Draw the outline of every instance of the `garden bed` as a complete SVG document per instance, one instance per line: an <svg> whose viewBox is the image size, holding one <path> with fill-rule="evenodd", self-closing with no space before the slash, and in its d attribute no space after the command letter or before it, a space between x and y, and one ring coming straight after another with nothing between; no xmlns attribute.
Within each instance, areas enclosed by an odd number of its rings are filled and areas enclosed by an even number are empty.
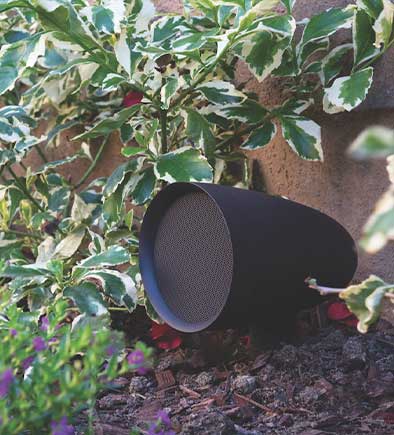
<svg viewBox="0 0 394 435"><path fill-rule="evenodd" d="M96 434L128 434L133 427L146 428L150 421L154 421L159 410L167 411L176 434L297 434L310 435L333 434L394 434L394 328L380 328L365 335L360 335L353 329L340 325L332 325L298 339L291 344L282 343L275 349L253 351L231 330L220 336L213 334L189 338L190 342L184 348L160 353L155 369L144 376L118 379L116 388L105 393L96 403ZM216 349L218 342L224 343L217 352L226 363L215 363L215 355L209 347L209 341ZM205 351L195 349L197 345Z"/></svg>

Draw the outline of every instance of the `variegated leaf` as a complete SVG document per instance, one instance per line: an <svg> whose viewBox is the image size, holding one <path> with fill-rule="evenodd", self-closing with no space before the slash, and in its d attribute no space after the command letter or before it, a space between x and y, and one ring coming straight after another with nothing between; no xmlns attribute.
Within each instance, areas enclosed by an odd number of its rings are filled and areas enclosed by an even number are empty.
<svg viewBox="0 0 394 435"><path fill-rule="evenodd" d="M382 249L388 242L394 240L394 187L391 187L378 201L372 214L368 220L363 230L363 236L360 243L364 250L365 250L369 253L375 253Z"/></svg>
<svg viewBox="0 0 394 435"><path fill-rule="evenodd" d="M195 146L201 149L205 150L209 152L216 143L216 140L211 130L209 123L204 116L195 110L190 109L186 111L186 135L194 142Z"/></svg>
<svg viewBox="0 0 394 435"><path fill-rule="evenodd" d="M115 270L93 270L84 275L84 280L93 280L98 282L102 288L106 296L110 297L115 303L121 306L125 306L131 313L136 308L137 302L137 291L134 282L130 276Z"/></svg>
<svg viewBox="0 0 394 435"><path fill-rule="evenodd" d="M198 90L212 103L221 105L234 104L240 104L246 100L247 96L241 92L237 90L233 84L226 82L218 80L213 81L207 82L197 87L197 91Z"/></svg>
<svg viewBox="0 0 394 435"><path fill-rule="evenodd" d="M307 160L318 161L323 161L323 152L321 142L321 127L313 121L307 118L299 116L285 116L280 118L283 136L288 143L292 150L302 158Z"/></svg>
<svg viewBox="0 0 394 435"><path fill-rule="evenodd" d="M227 119L236 119L242 122L247 123L256 124L262 121L267 114L267 110L261 106L258 102L248 99L240 105L227 105L222 107L214 105L205 107L199 111L203 114L215 113L217 115Z"/></svg>
<svg viewBox="0 0 394 435"><path fill-rule="evenodd" d="M394 5L390 0L383 0L383 9L377 18L373 26L376 34L375 47L379 48L383 45L385 48L390 40L393 30Z"/></svg>
<svg viewBox="0 0 394 435"><path fill-rule="evenodd" d="M78 265L78 267L91 268L101 267L108 266L115 266L126 263L130 262L130 255L128 251L124 248L120 246L110 246L107 250L91 256L81 261Z"/></svg>
<svg viewBox="0 0 394 435"><path fill-rule="evenodd" d="M17 79L21 77L26 68L34 66L38 57L44 55L45 51L45 40L46 36L41 33L37 33L27 38L12 44L3 45L0 51L0 95L13 88Z"/></svg>
<svg viewBox="0 0 394 435"><path fill-rule="evenodd" d="M335 80L331 87L326 89L325 93L327 100L332 106L345 109L346 111L350 111L362 103L365 99L372 84L373 74L373 67L369 67L356 72L349 76L338 78Z"/></svg>
<svg viewBox="0 0 394 435"><path fill-rule="evenodd" d="M197 182L211 182L213 177L213 171L206 158L196 149L185 146L174 151L161 155L155 164L154 171L157 178L170 183L178 181Z"/></svg>
<svg viewBox="0 0 394 435"><path fill-rule="evenodd" d="M271 142L276 133L276 125L271 121L266 121L262 126L254 130L243 144L241 148L247 150L253 150L261 148L265 146Z"/></svg>
<svg viewBox="0 0 394 435"><path fill-rule="evenodd" d="M85 234L85 227L81 226L70 233L63 239L61 241L56 247L54 253L54 258L69 258L74 255L79 248L80 244L81 244Z"/></svg>
<svg viewBox="0 0 394 435"><path fill-rule="evenodd" d="M370 127L361 133L354 141L349 149L349 153L354 157L359 159L378 158L384 158L394 153L394 131L385 127L376 126L374 127Z"/></svg>
<svg viewBox="0 0 394 435"><path fill-rule="evenodd" d="M350 286L345 290L340 293L340 298L344 300L350 311L355 314L358 319L357 329L362 333L366 333L369 327L378 320L384 296L388 293L394 293L394 286L387 284L378 277L372 274L368 279L359 284Z"/></svg>
<svg viewBox="0 0 394 435"><path fill-rule="evenodd" d="M353 44L344 44L334 48L322 61L321 75L322 83L326 86L335 78L339 75L342 70L344 66L344 60L348 54L353 48Z"/></svg>
<svg viewBox="0 0 394 435"><path fill-rule="evenodd" d="M313 41L330 36L342 28L351 28L353 17L355 9L355 5L350 5L344 8L332 8L312 17L305 27L302 37L301 44L305 46L307 44Z"/></svg>
<svg viewBox="0 0 394 435"><path fill-rule="evenodd" d="M358 66L375 57L380 52L374 45L376 37L371 17L363 10L358 10L355 14L353 26L353 34L354 56L354 65Z"/></svg>
<svg viewBox="0 0 394 435"><path fill-rule="evenodd" d="M107 308L107 304L98 290L96 286L92 283L88 282L85 282L78 285L70 287L66 287L63 292L63 296L72 300L82 314L94 316L99 316L104 314L108 312Z"/></svg>

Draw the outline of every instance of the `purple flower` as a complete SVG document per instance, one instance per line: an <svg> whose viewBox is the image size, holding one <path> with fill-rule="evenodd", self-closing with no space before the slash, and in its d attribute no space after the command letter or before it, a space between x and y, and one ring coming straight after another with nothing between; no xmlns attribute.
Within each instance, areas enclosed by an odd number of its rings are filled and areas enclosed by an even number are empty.
<svg viewBox="0 0 394 435"><path fill-rule="evenodd" d="M15 329L10 329L10 335L13 337L17 336L18 333L17 332Z"/></svg>
<svg viewBox="0 0 394 435"><path fill-rule="evenodd" d="M32 356L30 356L26 358L21 362L23 363L21 363L23 370L27 370L27 368L29 368L34 360L34 357Z"/></svg>
<svg viewBox="0 0 394 435"><path fill-rule="evenodd" d="M5 397L8 393L11 384L14 380L13 370L9 368L4 371L0 376L0 398Z"/></svg>
<svg viewBox="0 0 394 435"><path fill-rule="evenodd" d="M111 345L109 345L106 350L106 354L110 357L111 357L115 354L116 350L115 346Z"/></svg>
<svg viewBox="0 0 394 435"><path fill-rule="evenodd" d="M47 316L43 316L42 318L41 316L40 322L41 320L40 330L45 331L47 331L49 326L49 321Z"/></svg>
<svg viewBox="0 0 394 435"><path fill-rule="evenodd" d="M55 422L55 421L51 422L51 426L52 432L51 430L51 435L74 435L75 431L73 426L68 424L67 417L62 417L59 422Z"/></svg>
<svg viewBox="0 0 394 435"><path fill-rule="evenodd" d="M137 349L129 354L127 358L128 363L132 366L132 368L136 370L136 371L139 375L143 375L147 373L148 369L145 365L145 358L144 354L141 350Z"/></svg>
<svg viewBox="0 0 394 435"><path fill-rule="evenodd" d="M163 424L168 427L171 427L171 421L168 415L164 410L160 410L157 414L157 419Z"/></svg>
<svg viewBox="0 0 394 435"><path fill-rule="evenodd" d="M46 349L46 344L43 338L39 336L33 339L33 346L36 352L38 352L42 351Z"/></svg>

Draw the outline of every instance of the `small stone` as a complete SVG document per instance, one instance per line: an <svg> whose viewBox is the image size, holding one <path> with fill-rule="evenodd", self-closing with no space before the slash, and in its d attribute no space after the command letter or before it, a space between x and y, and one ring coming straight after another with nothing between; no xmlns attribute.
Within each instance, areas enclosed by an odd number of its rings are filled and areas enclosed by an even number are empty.
<svg viewBox="0 0 394 435"><path fill-rule="evenodd" d="M150 386L150 382L146 377L142 376L136 376L131 379L129 386L129 391L131 394L136 393L142 394L146 392Z"/></svg>
<svg viewBox="0 0 394 435"><path fill-rule="evenodd" d="M256 377L252 376L244 375L243 376L239 376L234 379L232 383L232 387L238 392L242 394L248 394L252 392L256 389L257 386Z"/></svg>
<svg viewBox="0 0 394 435"><path fill-rule="evenodd" d="M349 369L358 369L363 368L367 360L366 348L363 337L356 336L350 338L344 343L342 351L343 361L345 366Z"/></svg>
<svg viewBox="0 0 394 435"><path fill-rule="evenodd" d="M384 357L376 361L376 366L379 372L382 373L389 371L393 371L394 373L394 354L392 354Z"/></svg>
<svg viewBox="0 0 394 435"><path fill-rule="evenodd" d="M196 383L199 387L203 387L208 386L213 384L215 380L215 376L211 373L207 372L201 372L197 377L195 381Z"/></svg>
<svg viewBox="0 0 394 435"><path fill-rule="evenodd" d="M299 398L305 403L310 403L317 400L326 392L319 387L315 386L309 386L305 388L299 393Z"/></svg>
<svg viewBox="0 0 394 435"><path fill-rule="evenodd" d="M289 414L285 414L281 416L278 423L282 426L288 427L292 426L294 422L293 417Z"/></svg>
<svg viewBox="0 0 394 435"><path fill-rule="evenodd" d="M298 358L297 355L297 350L295 346L289 345L285 345L279 351L275 352L274 356L274 360L280 364L284 366L290 365L296 363Z"/></svg>
<svg viewBox="0 0 394 435"><path fill-rule="evenodd" d="M205 410L198 414L191 414L189 417L189 421L185 423L182 428L182 434L185 435L215 434L216 435L232 435L236 434L236 430L234 424L230 418L221 413L213 411L209 412Z"/></svg>

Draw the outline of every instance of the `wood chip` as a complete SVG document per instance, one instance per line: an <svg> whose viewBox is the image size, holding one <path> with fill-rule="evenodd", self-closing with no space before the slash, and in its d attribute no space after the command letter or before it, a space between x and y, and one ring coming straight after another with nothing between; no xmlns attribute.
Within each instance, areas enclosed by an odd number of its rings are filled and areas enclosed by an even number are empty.
<svg viewBox="0 0 394 435"><path fill-rule="evenodd" d="M155 371L155 375L158 385L158 390L162 390L175 385L176 381L171 371L172 370L166 370L162 371Z"/></svg>
<svg viewBox="0 0 394 435"><path fill-rule="evenodd" d="M186 387L187 386L179 385L179 389L183 392L194 398L199 398L202 396L199 393Z"/></svg>

